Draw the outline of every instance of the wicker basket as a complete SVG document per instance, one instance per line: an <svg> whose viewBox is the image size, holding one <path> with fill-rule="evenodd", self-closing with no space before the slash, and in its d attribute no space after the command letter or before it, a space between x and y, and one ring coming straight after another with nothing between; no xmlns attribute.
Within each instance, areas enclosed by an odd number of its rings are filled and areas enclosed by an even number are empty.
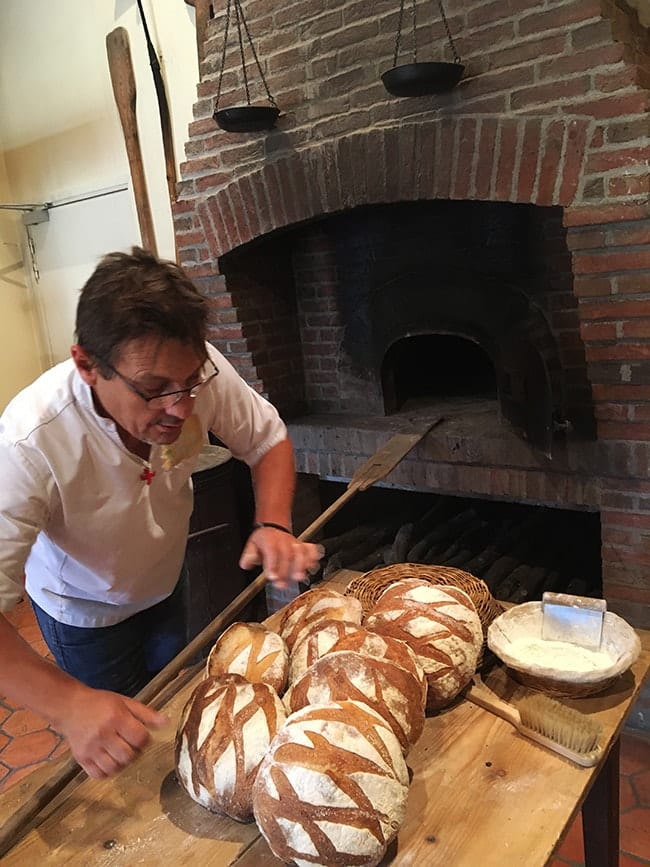
<svg viewBox="0 0 650 867"><path fill-rule="evenodd" d="M636 661L641 651L641 644L638 636L629 624L615 613L607 611L603 621L602 638L598 656L588 668L580 672L561 667L551 656L533 659L526 652L526 647L531 640L543 645L542 634L543 609L542 602L533 601L510 608L491 624L487 637L489 648L505 665L509 674L523 685L557 698L579 698L598 694L606 690Z"/></svg>
<svg viewBox="0 0 650 867"><path fill-rule="evenodd" d="M600 694L611 686L617 679L619 675L594 683L578 683L566 681L535 675L506 666L507 673L516 681L529 688L543 693L554 698L580 698Z"/></svg>
<svg viewBox="0 0 650 867"><path fill-rule="evenodd" d="M414 578L427 581L435 585L455 586L467 593L474 603L482 626L484 638L483 645L478 664L480 668L491 654L487 648L486 640L487 630L492 621L503 612L503 608L492 595L487 586L481 579L465 571L451 567L406 563L401 563L379 568L352 579L345 591L347 595L352 595L360 600L365 614L369 612L386 588L400 580L408 578Z"/></svg>

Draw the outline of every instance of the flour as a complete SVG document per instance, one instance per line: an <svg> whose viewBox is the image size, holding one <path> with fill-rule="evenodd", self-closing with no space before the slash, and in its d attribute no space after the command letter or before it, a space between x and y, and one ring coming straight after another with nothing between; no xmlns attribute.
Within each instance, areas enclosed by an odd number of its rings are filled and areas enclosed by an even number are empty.
<svg viewBox="0 0 650 867"><path fill-rule="evenodd" d="M512 642L511 647L511 655L525 664L538 666L546 668L578 673L585 673L607 669L614 661L608 653L578 646L567 642L548 640L522 638Z"/></svg>

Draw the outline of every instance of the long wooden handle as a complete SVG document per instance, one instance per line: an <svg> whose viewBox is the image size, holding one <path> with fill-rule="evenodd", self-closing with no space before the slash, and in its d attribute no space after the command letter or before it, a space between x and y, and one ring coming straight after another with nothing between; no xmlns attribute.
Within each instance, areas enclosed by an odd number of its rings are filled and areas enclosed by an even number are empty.
<svg viewBox="0 0 650 867"><path fill-rule="evenodd" d="M154 699L194 658L202 650L220 634L255 597L266 585L266 574L262 572L241 592L164 668L137 694L136 698L142 702L155 705ZM70 759L38 789L0 830L0 858L15 845L38 813L78 775L83 773L74 759ZM398 438L399 449L390 449L390 442L379 452L386 455L385 459L376 463L372 459L366 464L372 467L372 473L353 480L345 491L297 537L302 541L309 540L360 490L385 477L410 450L416 442L423 438L434 425L432 424L415 437L410 437L405 444Z"/></svg>
<svg viewBox="0 0 650 867"><path fill-rule="evenodd" d="M241 592L164 668L137 694L136 700L156 706L153 700L195 657L202 650L220 634L257 595L265 587L266 573L262 572ZM77 762L71 757L45 782L29 798L0 829L0 858L12 848L28 829L30 823L73 779L84 774ZM298 538L306 542L357 492L358 487L348 489L323 513L302 532Z"/></svg>
<svg viewBox="0 0 650 867"><path fill-rule="evenodd" d="M145 177L137 125L136 108L136 88L127 30L122 27L117 27L106 35L106 45L111 82L123 132L129 164L137 214L143 246L155 254L157 250L154 230Z"/></svg>

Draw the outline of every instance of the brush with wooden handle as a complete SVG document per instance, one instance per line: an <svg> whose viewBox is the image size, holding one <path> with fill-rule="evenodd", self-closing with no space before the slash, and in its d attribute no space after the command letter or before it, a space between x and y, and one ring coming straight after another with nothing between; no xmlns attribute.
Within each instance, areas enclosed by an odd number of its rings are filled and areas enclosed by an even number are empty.
<svg viewBox="0 0 650 867"><path fill-rule="evenodd" d="M594 767L602 756L602 749L597 745L603 731L599 722L542 694L523 697L516 707L498 697L481 679L477 673L463 695L472 702L512 724L521 735L584 767Z"/></svg>

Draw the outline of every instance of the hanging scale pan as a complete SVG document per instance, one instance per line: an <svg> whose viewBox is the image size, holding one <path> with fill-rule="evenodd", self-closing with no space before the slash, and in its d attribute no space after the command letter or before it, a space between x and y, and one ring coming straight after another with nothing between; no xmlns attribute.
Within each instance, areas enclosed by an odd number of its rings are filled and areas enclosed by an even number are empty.
<svg viewBox="0 0 650 867"><path fill-rule="evenodd" d="M277 106L247 105L214 110L213 117L218 126L225 131L234 132L250 132L266 130L274 127L280 112Z"/></svg>
<svg viewBox="0 0 650 867"><path fill-rule="evenodd" d="M412 0L413 50L414 62L397 66L402 28L405 0L400 0L400 10L394 55L393 67L382 74L382 81L387 91L397 97L415 97L442 93L452 90L461 79L465 67L461 62L455 47L442 2L438 0L438 4L450 47L454 58L453 62L417 62L416 0Z"/></svg>
<svg viewBox="0 0 650 867"><path fill-rule="evenodd" d="M213 118L221 129L231 132L251 132L272 129L281 113L269 89L256 52L241 5L241 0L228 0L227 6L222 55ZM233 8L237 30L243 77L247 103L246 105L223 108L219 107L231 16L231 10ZM259 74L266 93L269 105L251 105L248 75L245 58L243 35L247 38Z"/></svg>
<svg viewBox="0 0 650 867"><path fill-rule="evenodd" d="M452 90L461 79L464 69L462 64L454 62L416 62L393 67L382 74L382 81L387 91L396 97L412 97L443 93Z"/></svg>

